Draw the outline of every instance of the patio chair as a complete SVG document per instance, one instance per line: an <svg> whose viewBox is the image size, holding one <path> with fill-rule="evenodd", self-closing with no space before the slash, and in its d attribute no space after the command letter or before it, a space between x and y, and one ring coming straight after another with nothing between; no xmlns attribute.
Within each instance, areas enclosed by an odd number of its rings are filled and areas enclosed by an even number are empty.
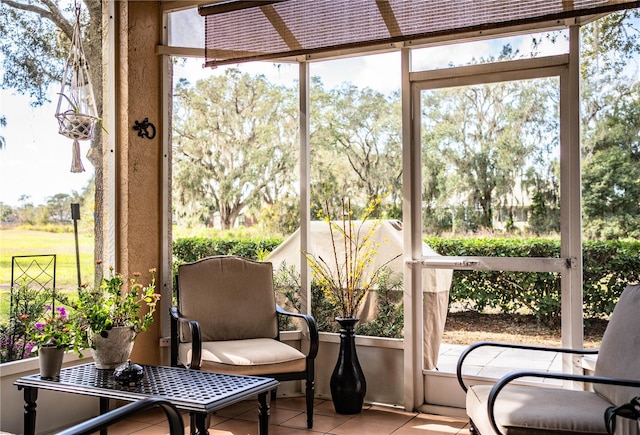
<svg viewBox="0 0 640 435"><path fill-rule="evenodd" d="M605 413L608 408L625 404L640 393L640 285L630 285L623 292L612 314L599 350L580 350L486 342L477 343L468 347L460 356L457 367L458 380L466 394L466 412L470 420L472 432L484 435L495 434L575 434L579 433L606 434ZM594 375L578 375L537 371L516 371L504 376L493 385L466 385L463 379L462 372L465 359L477 349L486 346L494 346L506 348L565 353L577 355L598 354ZM513 385L512 381L525 378L546 378L589 383L593 390L572 390L547 386ZM628 420L629 424L625 429L628 434L638 433L638 426Z"/></svg>
<svg viewBox="0 0 640 435"><path fill-rule="evenodd" d="M106 430L109 426L131 417L136 413L154 407L160 408L165 414L168 423L170 435L184 435L184 424L180 413L174 405L164 399L154 398L149 398L133 402L110 411L57 433L57 435L89 435L97 432Z"/></svg>
<svg viewBox="0 0 640 435"><path fill-rule="evenodd" d="M317 327L313 316L285 311L276 304L273 283L273 269L271 263L253 261L234 256L213 256L195 262L179 265L177 279L177 306L171 308L171 365L231 374L267 376L281 381L305 380L307 427L313 427L314 376L314 363L319 344ZM303 319L309 335L309 347L306 353L281 342L278 321L279 316L290 316Z"/></svg>

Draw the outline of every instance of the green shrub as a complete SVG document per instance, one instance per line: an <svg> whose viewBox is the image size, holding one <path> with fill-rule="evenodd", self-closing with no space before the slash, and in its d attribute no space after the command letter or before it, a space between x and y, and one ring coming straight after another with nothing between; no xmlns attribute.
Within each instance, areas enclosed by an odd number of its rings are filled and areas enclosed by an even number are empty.
<svg viewBox="0 0 640 435"><path fill-rule="evenodd" d="M523 311L533 313L538 320L547 324L557 324L560 318L560 274L553 273L483 271L455 271L450 294L450 303L460 303L467 308L480 311L486 308L497 308L508 314ZM610 315L622 291L627 284L640 281L640 240L617 240L613 241L586 241L583 246L584 279L583 290L584 312L586 318L598 318ZM556 239L532 238L454 238L429 237L424 241L441 255L454 256L531 257L560 258L560 241ZM195 237L174 240L174 266L212 255L232 254L254 259L262 258L265 252L270 252L281 243L282 239L246 239L240 240L221 238L211 239ZM320 330L336 332L337 327L332 309L321 290L312 285L312 313L318 322ZM389 303L386 307L379 307L384 319L377 319L373 325L360 325L361 331L368 328L376 330L375 335L391 336L402 328L402 312L386 311L393 307L401 309L401 305ZM289 293L294 309L299 302Z"/></svg>
<svg viewBox="0 0 640 435"><path fill-rule="evenodd" d="M257 260L261 251L271 251L277 247L283 240L278 238L258 239L238 239L216 238L192 237L194 238L180 238L173 241L173 251L174 265L195 261L209 256L218 255L235 255L250 259Z"/></svg>
<svg viewBox="0 0 640 435"><path fill-rule="evenodd" d="M450 296L450 301L464 304L467 308L482 310L486 308L498 308L507 313L512 313L522 309L530 310L540 321L549 324L558 323L560 316L560 276L556 273L551 273L484 271L455 271ZM640 241L629 240L627 241L597 241L585 242L583 248L584 282L583 286L584 312L587 318L603 317L610 314L622 291L630 283L637 282L640 278ZM441 255L458 256L533 257L560 258L560 241L552 239L490 239L486 238L462 239L453 239L430 237L424 241Z"/></svg>
<svg viewBox="0 0 640 435"><path fill-rule="evenodd" d="M24 359L30 357L35 350L35 345L29 335L35 323L42 320L44 314L47 309L47 306L51 304L53 294L51 290L31 287L24 282L13 290L13 304L10 311L8 323L0 324L0 363Z"/></svg>

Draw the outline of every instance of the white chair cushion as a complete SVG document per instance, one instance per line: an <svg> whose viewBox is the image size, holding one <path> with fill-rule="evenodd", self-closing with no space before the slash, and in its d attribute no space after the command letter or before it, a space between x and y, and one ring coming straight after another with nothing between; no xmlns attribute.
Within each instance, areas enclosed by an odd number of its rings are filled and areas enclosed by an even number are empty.
<svg viewBox="0 0 640 435"><path fill-rule="evenodd" d="M578 433L607 434L604 422L604 412L611 404L596 393L577 390L555 389L551 392L549 388L518 386L508 386L501 391L495 405L495 415L498 426L505 435ZM487 404L491 386L477 385L469 388L466 397L466 412L482 435L490 435L495 433L491 428L487 412Z"/></svg>
<svg viewBox="0 0 640 435"><path fill-rule="evenodd" d="M225 341L207 342L202 342L202 358L201 369L214 372L249 375L273 374L306 371L306 359L305 355L293 347L273 339L260 338L258 339L232 340ZM188 367L191 360L191 347L190 343L179 344L179 363Z"/></svg>

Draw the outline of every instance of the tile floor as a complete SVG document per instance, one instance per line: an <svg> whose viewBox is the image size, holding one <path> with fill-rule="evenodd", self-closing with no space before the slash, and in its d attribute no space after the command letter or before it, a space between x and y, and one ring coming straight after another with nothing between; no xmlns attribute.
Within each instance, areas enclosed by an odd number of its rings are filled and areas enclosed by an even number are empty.
<svg viewBox="0 0 640 435"><path fill-rule="evenodd" d="M336 415L331 401L316 399L313 429L306 429L306 416L304 410L304 398L280 398L271 403L270 434L277 435L304 434L359 435L384 435L469 434L468 420L426 414L410 413L397 409L381 406L365 406L362 413L354 416ZM481 348L474 356L469 358L464 373L470 375L498 378L514 369L515 367L551 371L561 371L562 360L557 353L533 353L529 351L489 348ZM226 408L211 416L209 435L250 435L258 433L257 412L257 400L249 400ZM109 435L161 435L168 434L168 427L163 413L156 410L136 415L127 420L111 426L109 430ZM443 344L440 349L438 368L441 372L454 373L458 358L465 346ZM187 435L189 420L186 413L184 418Z"/></svg>
<svg viewBox="0 0 640 435"><path fill-rule="evenodd" d="M336 414L331 401L316 399L313 429L306 429L306 415L304 411L304 397L280 398L271 403L269 435L315 434L356 435L386 435L469 434L468 425L466 420L447 417L406 412L401 410L374 405L365 405L362 413L353 416ZM248 400L228 407L211 416L209 435L258 435L257 400ZM168 435L168 426L163 413L158 410L151 410L134 415L129 419L113 425L109 428L109 435ZM184 414L185 428L188 435L189 415Z"/></svg>

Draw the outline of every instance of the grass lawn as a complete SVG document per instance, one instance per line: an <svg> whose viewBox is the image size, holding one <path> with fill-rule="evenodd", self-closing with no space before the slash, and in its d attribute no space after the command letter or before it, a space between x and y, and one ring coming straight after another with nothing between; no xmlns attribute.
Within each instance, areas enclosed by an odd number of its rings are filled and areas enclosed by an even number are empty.
<svg viewBox="0 0 640 435"><path fill-rule="evenodd" d="M77 277L75 247L75 238L73 233L58 233L39 231L33 231L21 229L8 229L2 228L0 232L0 320L6 318L9 309L11 272L11 256L25 255L56 254L56 287L61 290L75 290L77 283ZM86 282L93 278L94 261L93 256L94 243L92 234L80 233L79 238L81 276L82 282Z"/></svg>

